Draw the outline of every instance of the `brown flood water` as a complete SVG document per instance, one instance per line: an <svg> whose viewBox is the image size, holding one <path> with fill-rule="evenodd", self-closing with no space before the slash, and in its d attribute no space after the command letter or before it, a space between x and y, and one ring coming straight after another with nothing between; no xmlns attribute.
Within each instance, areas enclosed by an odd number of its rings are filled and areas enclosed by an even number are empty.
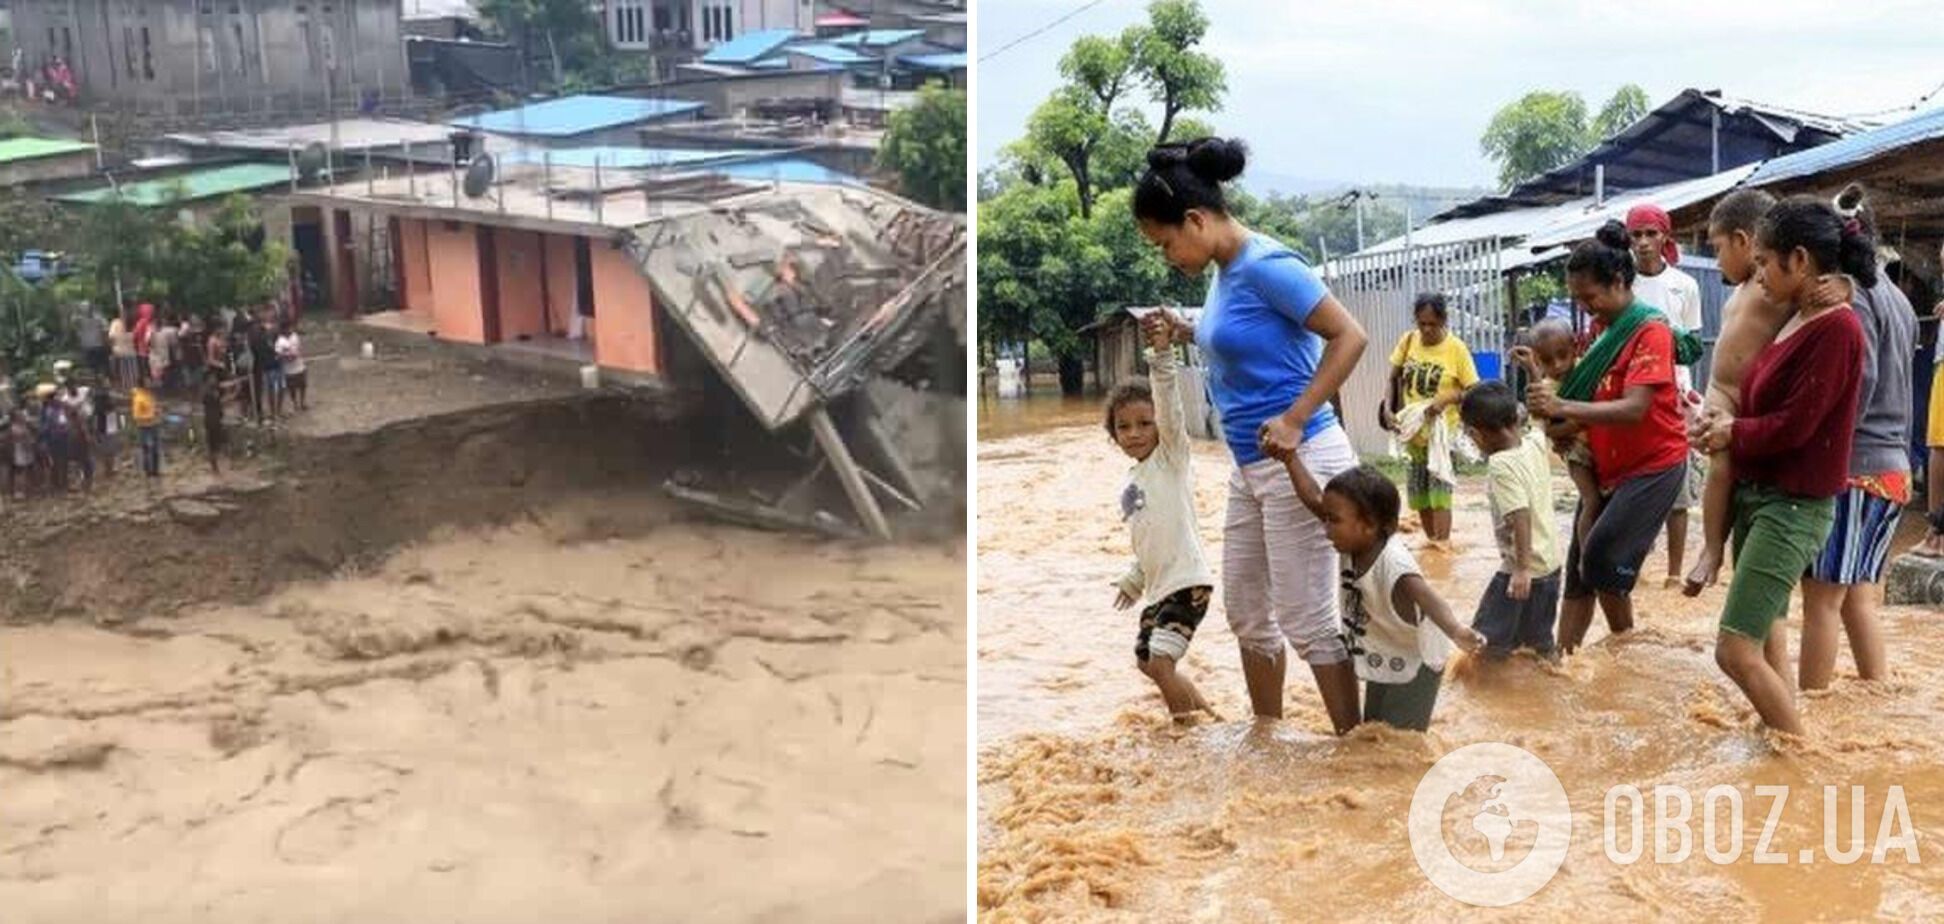
<svg viewBox="0 0 1944 924"><path fill-rule="evenodd" d="M1694 601L1658 587L1666 562L1658 549L1646 562L1655 584L1637 595L1641 629L1624 638L1601 638L1557 668L1524 658L1447 681L1429 734L1370 727L1335 739L1306 670L1292 664L1284 722L1251 722L1233 638L1217 597L1184 668L1227 720L1179 730L1166 723L1159 697L1132 664L1134 616L1113 611L1111 580L1125 565L1128 541L1114 511L1126 461L1077 405L1036 399L1005 410L1006 435L986 435L993 398L980 404L978 567L979 909L983 921L1121 920L1270 921L1317 917L1380 920L1472 914L1524 921L1595 915L1621 919L1805 920L1944 919L1944 628L1936 611L1883 610L1893 676L1882 683L1859 682L1845 650L1833 690L1803 699L1808 740L1777 743L1757 729L1753 713L1712 662L1720 588ZM1494 911L1462 905L1430 884L1415 864L1404 822L1417 781L1442 753L1486 740L1516 744L1548 762L1571 799L1575 829L1565 864L1547 886L1523 903ZM1682 786L1693 796L1693 855L1684 863L1656 865L1650 815L1645 855L1629 866L1610 861L1602 841L1605 792L1625 782L1651 796L1655 784ZM1453 552L1418 552L1428 576L1464 620L1496 566L1481 481L1468 477L1459 489ZM1917 838L1918 864L1893 849L1886 864L1839 865L1824 852L1823 785L1843 786L1839 848L1849 840L1848 785L1866 786L1863 845L1873 847L1891 786L1901 786ZM1703 856L1702 796L1718 783L1741 790L1744 848L1736 862L1718 866ZM1213 442L1196 445L1197 500L1207 552L1218 563L1227 453ZM1793 786L1768 849L1788 855L1784 866L1752 862L1771 802L1755 785ZM1732 841L1724 811L1714 845L1725 852Z"/></svg>
<svg viewBox="0 0 1944 924"><path fill-rule="evenodd" d="M864 547L674 520L643 535L612 538L601 525L633 497L562 505L504 530L446 531L368 573L294 585L252 606L209 606L109 629L78 621L0 628L0 919L15 922L572 922L672 920L875 921L892 901L913 921L957 920L964 912L965 757L964 556L960 546Z"/></svg>

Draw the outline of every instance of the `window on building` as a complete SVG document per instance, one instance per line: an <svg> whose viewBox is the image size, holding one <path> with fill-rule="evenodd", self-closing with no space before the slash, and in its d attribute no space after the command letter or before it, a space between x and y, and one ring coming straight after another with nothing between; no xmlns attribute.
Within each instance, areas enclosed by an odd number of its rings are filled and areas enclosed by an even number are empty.
<svg viewBox="0 0 1944 924"><path fill-rule="evenodd" d="M142 53L142 67L144 79L153 81L155 77L150 30L146 25L140 29Z"/></svg>
<svg viewBox="0 0 1944 924"><path fill-rule="evenodd" d="M203 25L198 27L198 39L202 62L202 68L205 73L215 73L219 67L219 52L215 30L209 26Z"/></svg>
<svg viewBox="0 0 1944 924"><path fill-rule="evenodd" d="M62 55L63 61L71 63L73 60L73 48L71 28L63 26L61 30L62 34Z"/></svg>
<svg viewBox="0 0 1944 924"><path fill-rule="evenodd" d="M136 77L135 41L132 27L124 27L123 46L126 76L132 80Z"/></svg>
<svg viewBox="0 0 1944 924"><path fill-rule="evenodd" d="M729 40L735 38L735 29L733 17L733 8L726 5L721 8L722 20L722 31L724 40Z"/></svg>
<svg viewBox="0 0 1944 924"><path fill-rule="evenodd" d="M239 75L247 73L247 66L248 56L244 30L241 22L232 23L232 31L236 53L236 71Z"/></svg>

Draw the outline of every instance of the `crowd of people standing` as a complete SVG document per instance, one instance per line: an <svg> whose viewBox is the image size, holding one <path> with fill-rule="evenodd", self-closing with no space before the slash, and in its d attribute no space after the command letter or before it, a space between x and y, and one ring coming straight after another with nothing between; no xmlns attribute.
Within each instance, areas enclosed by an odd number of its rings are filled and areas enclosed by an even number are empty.
<svg viewBox="0 0 1944 924"><path fill-rule="evenodd" d="M93 490L97 477L112 477L125 445L137 447L139 470L151 483L162 476L163 431L171 421L192 422L191 440L200 443L212 473L220 473L220 461L228 444L227 408L233 401L238 418L257 425L274 427L290 412L308 408L308 371L296 318L282 305L274 303L208 315L160 311L146 301L108 317L83 304L72 319L77 358L54 362L51 380L28 384L18 374L0 382L0 442L4 448L7 499L18 502L33 494L56 496ZM173 416L164 409L173 400L185 411Z"/></svg>
<svg viewBox="0 0 1944 924"><path fill-rule="evenodd" d="M1500 381L1480 382L1468 348L1449 331L1444 295L1425 292L1412 305L1416 324L1391 351L1391 388L1381 416L1410 454L1405 494L1433 551L1449 540L1453 488L1448 447L1461 433L1487 455L1489 507L1502 564L1468 626L1455 621L1399 539L1400 492L1390 480L1356 459L1332 404L1369 338L1316 274L1290 248L1243 226L1229 213L1222 185L1240 174L1246 154L1239 142L1209 139L1155 148L1131 200L1137 226L1171 265L1192 276L1220 267L1196 324L1159 311L1143 319L1157 370L1155 385L1118 389L1107 404L1107 432L1136 463L1121 499L1137 559L1118 586L1117 607L1143 607L1135 654L1178 718L1207 704L1177 667L1218 583L1201 557L1186 463L1167 354L1177 342L1198 345L1235 467L1230 476L1219 580L1255 714L1280 717L1287 648L1308 664L1336 731L1373 719L1412 729L1428 726L1443 669L1454 648L1505 657L1521 647L1552 659L1582 646L1597 607L1614 635L1636 625L1633 597L1656 539L1668 534L1666 586L1699 595L1735 550L1715 648L1716 662L1771 729L1801 733L1794 691L1828 686L1845 635L1862 680L1882 679L1887 668L1875 611L1892 537L1910 494L1911 362L1918 328L1915 308L1879 265L1874 219L1860 189L1780 201L1757 189L1731 192L1711 212L1708 236L1731 292L1703 391L1694 368L1702 355L1700 285L1681 270L1668 214L1645 204L1573 248L1565 263L1567 290L1592 323L1545 322L1526 332L1519 358L1533 378L1522 397ZM1562 556L1555 538L1551 455L1563 460L1580 495ZM1797 586L1805 598L1798 673L1782 627ZM1683 574L1691 510L1701 508L1699 561Z"/></svg>

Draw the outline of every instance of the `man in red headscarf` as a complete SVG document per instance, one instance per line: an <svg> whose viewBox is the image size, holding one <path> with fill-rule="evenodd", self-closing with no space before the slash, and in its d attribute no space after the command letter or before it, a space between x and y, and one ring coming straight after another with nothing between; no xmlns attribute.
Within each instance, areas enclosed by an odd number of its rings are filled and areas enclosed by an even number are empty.
<svg viewBox="0 0 1944 924"><path fill-rule="evenodd" d="M1624 221L1631 240L1637 276L1632 289L1637 299L1662 311L1676 330L1699 334L1703 325L1700 289L1695 279L1678 268L1679 250L1673 238L1671 221L1665 210L1648 202L1630 208ZM1668 568L1665 587L1681 586L1690 509L1699 503L1703 480L1700 459L1691 454L1689 477L1667 521ZM1692 413L1699 411L1700 397L1694 390L1691 368L1676 367L1676 381L1684 407Z"/></svg>

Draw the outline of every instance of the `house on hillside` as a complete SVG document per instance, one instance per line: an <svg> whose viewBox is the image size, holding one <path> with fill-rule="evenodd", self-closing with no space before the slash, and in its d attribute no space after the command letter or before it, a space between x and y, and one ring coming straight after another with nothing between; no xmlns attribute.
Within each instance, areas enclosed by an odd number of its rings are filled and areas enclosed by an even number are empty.
<svg viewBox="0 0 1944 924"><path fill-rule="evenodd" d="M117 104L131 109L172 114L243 111L314 111L329 104L345 108L409 95L402 37L401 0L338 0L322 3L293 3L288 0L231 0L225 3L183 0L131 3L106 0L70 0L66 2L19 2L10 4L14 35L28 67L37 67L57 57L68 63L83 98Z"/></svg>
<svg viewBox="0 0 1944 924"><path fill-rule="evenodd" d="M878 496L911 506L920 489L901 472L897 449L872 429L865 385L913 361L963 325L966 271L964 223L885 193L846 184L752 181L704 165L647 165L605 170L513 157L485 184L426 183L419 176L299 191L289 201L336 215L362 213L393 255L398 294L396 309L363 319L374 337L433 338L492 359L573 376L594 365L605 382L700 390L712 377L723 384L766 431L809 432L825 455L803 478L836 471L867 532L888 536ZM787 259L797 286L789 303L811 307L821 344L810 341L803 316L779 314Z"/></svg>
<svg viewBox="0 0 1944 924"><path fill-rule="evenodd" d="M64 139L29 137L0 140L0 186L10 187L78 179L90 176L96 169L96 147L91 144Z"/></svg>

